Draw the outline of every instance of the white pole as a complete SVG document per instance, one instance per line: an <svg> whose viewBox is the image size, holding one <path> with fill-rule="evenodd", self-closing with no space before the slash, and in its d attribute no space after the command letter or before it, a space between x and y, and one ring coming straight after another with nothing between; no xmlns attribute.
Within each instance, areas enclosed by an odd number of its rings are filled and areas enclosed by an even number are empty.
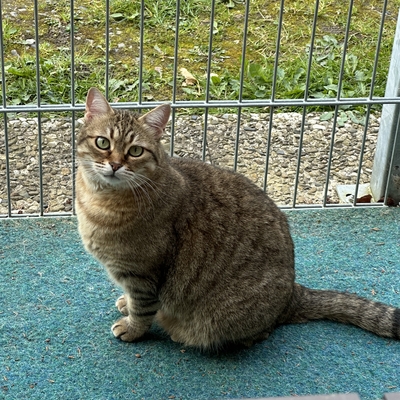
<svg viewBox="0 0 400 400"><path fill-rule="evenodd" d="M377 201L386 196L386 203L391 204L398 205L400 201L400 104L387 104L383 105L378 139L370 185L373 197ZM390 65L386 89L385 93L385 97L400 97L400 12L399 12Z"/></svg>

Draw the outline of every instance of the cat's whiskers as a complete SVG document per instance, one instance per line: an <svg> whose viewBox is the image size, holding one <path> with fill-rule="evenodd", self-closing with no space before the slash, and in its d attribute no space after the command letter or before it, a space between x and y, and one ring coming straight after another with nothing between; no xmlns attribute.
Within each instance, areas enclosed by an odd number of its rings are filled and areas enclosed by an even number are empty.
<svg viewBox="0 0 400 400"><path fill-rule="evenodd" d="M152 198L149 192L148 188L151 188L157 195L157 190L146 181L143 177L138 174L133 174L135 175L128 175L128 179L125 181L129 183L129 184L131 188L135 187L135 193L139 192L141 193L146 197L151 208L154 208L154 203Z"/></svg>
<svg viewBox="0 0 400 400"><path fill-rule="evenodd" d="M139 214L141 218L144 218L144 215L142 213L143 200L143 196L140 190L138 190L139 186L137 186L133 185L130 181L126 181L132 192L136 200L138 214Z"/></svg>
<svg viewBox="0 0 400 400"><path fill-rule="evenodd" d="M77 166L79 167L80 166L85 170L89 172L95 172L96 166L95 162L93 160L81 158L77 160L79 161L78 162ZM74 172L76 175L78 171L78 168L76 168Z"/></svg>
<svg viewBox="0 0 400 400"><path fill-rule="evenodd" d="M163 196L161 196L161 194L165 195L165 192L159 187L163 185L158 182L156 182L144 175L137 173L135 173L135 179L140 181L140 184L152 189L153 191L157 196L160 200L163 200Z"/></svg>
<svg viewBox="0 0 400 400"><path fill-rule="evenodd" d="M132 178L134 184L141 186L143 190L147 192L150 190L156 195L157 199L161 201L165 206L167 203L165 200L166 193L165 192L161 187L160 189L161 184L158 182L156 182L148 177L144 175L135 172L134 176L130 176L130 178ZM154 207L154 203L152 200L152 204Z"/></svg>
<svg viewBox="0 0 400 400"><path fill-rule="evenodd" d="M163 182L155 181L144 175L139 173L135 173L136 176L139 176L146 181L146 182L154 191L157 195L160 201L161 200L164 204L168 204L165 200L165 198L169 198L173 197L169 190L168 189L168 184ZM166 189L168 190L164 190L164 188Z"/></svg>
<svg viewBox="0 0 400 400"><path fill-rule="evenodd" d="M126 182L130 188L136 200L137 208L138 212L141 217L141 218L145 219L145 214L142 213L142 206L146 211L145 200L143 196L143 193L146 193L146 192L143 192L143 189L141 186L135 185L130 181L127 180ZM151 207L147 207L148 209L153 211L154 207L154 205L150 197L147 192L147 194L147 196L149 200L149 205L150 203ZM138 190L138 189L142 189L142 190Z"/></svg>

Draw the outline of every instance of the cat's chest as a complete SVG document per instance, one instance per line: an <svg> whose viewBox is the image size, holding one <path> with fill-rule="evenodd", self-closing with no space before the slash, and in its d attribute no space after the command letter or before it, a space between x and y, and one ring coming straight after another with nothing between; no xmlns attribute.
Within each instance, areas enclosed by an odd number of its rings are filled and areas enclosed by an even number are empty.
<svg viewBox="0 0 400 400"><path fill-rule="evenodd" d="M151 221L138 218L134 216L115 216L109 220L103 216L102 218L96 217L87 213L82 213L80 209L77 213L79 224L79 231L85 248L103 264L109 268L121 267L123 269L130 267L134 264L142 269L155 264L159 264L167 252L170 235ZM155 240L161 237L165 240Z"/></svg>
<svg viewBox="0 0 400 400"><path fill-rule="evenodd" d="M86 205L90 203L77 202L76 208L78 220L78 228L85 248L102 262L110 254L115 253L116 249L121 251L133 243L128 243L128 238L132 238L132 232L136 231L133 217L122 212L118 212L117 208L103 207L93 202L88 206Z"/></svg>
<svg viewBox="0 0 400 400"><path fill-rule="evenodd" d="M94 250L98 247L103 247L113 243L124 239L130 232L135 230L135 216L134 207L127 201L123 201L116 196L102 196L96 195L78 186L76 204L76 209L79 231L85 245L90 251Z"/></svg>

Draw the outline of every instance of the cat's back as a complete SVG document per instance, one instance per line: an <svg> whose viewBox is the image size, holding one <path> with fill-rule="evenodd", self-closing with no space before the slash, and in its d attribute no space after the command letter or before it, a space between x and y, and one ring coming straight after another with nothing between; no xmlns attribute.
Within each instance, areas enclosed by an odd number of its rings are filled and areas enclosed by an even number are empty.
<svg viewBox="0 0 400 400"><path fill-rule="evenodd" d="M199 161L189 159L177 158L170 158L170 165L182 175L185 183L185 193L184 198L189 208L205 208L218 209L218 214L231 220L237 217L242 219L248 217L254 222L258 221L262 223L276 222L280 224L282 228L287 229L287 224L285 216L267 194L249 179L243 175L232 171Z"/></svg>

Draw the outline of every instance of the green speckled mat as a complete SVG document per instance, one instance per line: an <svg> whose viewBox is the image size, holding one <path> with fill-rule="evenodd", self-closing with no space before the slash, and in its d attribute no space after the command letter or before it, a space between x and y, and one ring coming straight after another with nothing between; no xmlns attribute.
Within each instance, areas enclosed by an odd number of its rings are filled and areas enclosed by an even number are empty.
<svg viewBox="0 0 400 400"><path fill-rule="evenodd" d="M400 342L382 339L357 328L324 321L280 327L269 339L249 349L226 354L210 355L176 344L155 328L139 343L127 344L114 339L109 328L118 315L113 303L121 291L109 281L104 270L84 251L78 235L75 218L0 220L0 265L2 276L0 287L0 356L0 399L205 399L259 397L356 392L364 399L379 399L383 393L400 391ZM370 298L400 306L400 209L371 208L287 212L296 246L298 282L312 287L353 291Z"/></svg>

